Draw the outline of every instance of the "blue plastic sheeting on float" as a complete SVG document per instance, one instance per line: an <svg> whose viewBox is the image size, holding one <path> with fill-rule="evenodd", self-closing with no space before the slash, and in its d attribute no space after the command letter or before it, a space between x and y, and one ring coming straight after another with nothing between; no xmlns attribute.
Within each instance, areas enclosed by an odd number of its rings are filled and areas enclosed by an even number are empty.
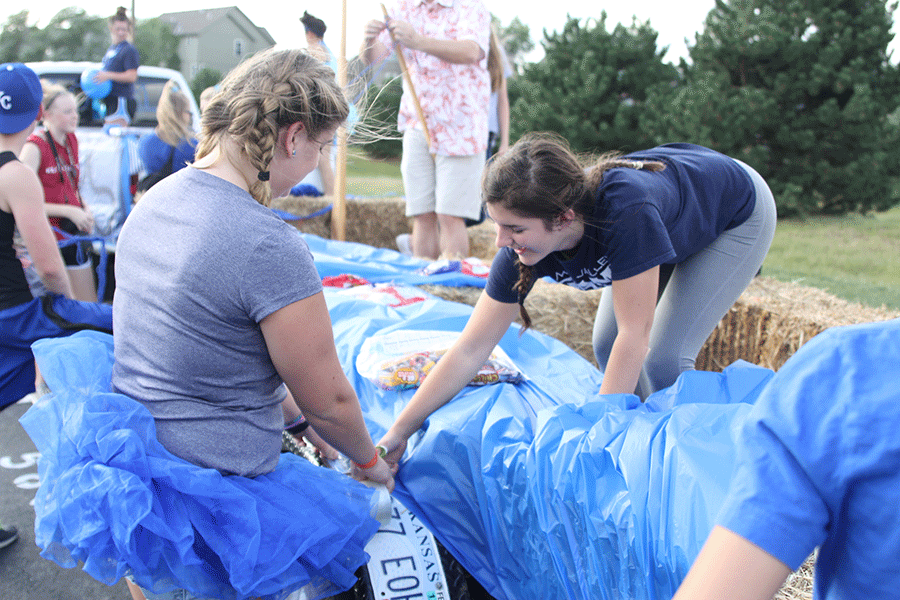
<svg viewBox="0 0 900 600"><path fill-rule="evenodd" d="M525 383L470 387L432 415L412 439L398 476L396 496L417 515L490 594L501 600L536 598L669 598L680 583L712 527L730 480L735 436L740 423L772 372L746 363L733 364L723 374L688 372L671 388L655 394L643 405L631 394L599 399L600 373L583 358L553 338L530 330L520 337L514 326L499 343L529 380ZM462 331L472 308L438 299L397 309L364 305L342 298L340 292L328 292L327 296L341 361L360 398L372 434L376 439L388 428L414 391L387 392L359 376L352 365L365 338L397 329Z"/></svg>
<svg viewBox="0 0 900 600"><path fill-rule="evenodd" d="M35 538L43 557L69 568L83 561L83 569L97 580L112 586L124 575L132 575L139 585L159 593L183 588L202 598L280 600L304 585L308 598L323 598L353 586L356 581L355 570L369 559L363 548L380 524L370 515L380 493L331 470L321 468L293 454L284 454L275 470L255 478L223 475L213 469L198 467L169 453L157 440L154 419L143 405L121 394L109 392L113 358L113 336L86 330L65 338L39 340L32 346L44 377L51 390L19 419L41 454L39 469L41 484L35 498Z"/></svg>
<svg viewBox="0 0 900 600"><path fill-rule="evenodd" d="M722 373L689 373L642 405L634 395L598 396L602 376L597 369L558 340L530 330L521 335L514 325L499 344L528 379L524 383L466 387L455 399L435 412L411 439L397 478L396 495L498 600L636 598L671 598L711 529L731 478L737 429L772 371L739 362ZM393 308L327 288L325 292L340 360L359 397L370 433L377 441L415 392L387 392L357 373L355 362L365 338L401 329L461 331L471 313L471 307L438 299ZM95 369L89 361L66 365L66 369Z"/></svg>
<svg viewBox="0 0 900 600"><path fill-rule="evenodd" d="M300 234L310 247L320 276L325 277L349 274L364 278L373 283L391 283L411 285L431 284L457 287L462 286L485 288L486 279L458 272L438 273L430 276L420 272L432 262L423 259L407 256L393 250L376 248L363 244L325 239L311 234Z"/></svg>

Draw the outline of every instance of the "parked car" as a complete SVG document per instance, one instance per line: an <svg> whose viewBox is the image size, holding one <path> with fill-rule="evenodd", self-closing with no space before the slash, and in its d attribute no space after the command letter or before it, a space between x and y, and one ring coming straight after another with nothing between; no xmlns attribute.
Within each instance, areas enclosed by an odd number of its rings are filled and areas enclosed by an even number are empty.
<svg viewBox="0 0 900 600"><path fill-rule="evenodd" d="M105 256L114 253L117 236L131 208L136 183L146 173L138 154L138 142L141 136L151 132L157 124L156 109L163 88L168 80L174 79L188 96L195 128L199 127L200 119L199 109L185 79L178 71L162 67L140 66L135 86L136 114L129 127L104 127L105 108L102 102L90 98L83 94L80 83L81 74L87 70L102 68L99 62L48 61L27 63L41 78L61 85L74 94L79 101L80 124L76 132L79 144L79 156L81 169L80 190L83 199L95 216L96 236L104 238L94 242L98 254L105 247ZM105 290L100 290L100 296L110 300L114 283L110 267L105 269Z"/></svg>

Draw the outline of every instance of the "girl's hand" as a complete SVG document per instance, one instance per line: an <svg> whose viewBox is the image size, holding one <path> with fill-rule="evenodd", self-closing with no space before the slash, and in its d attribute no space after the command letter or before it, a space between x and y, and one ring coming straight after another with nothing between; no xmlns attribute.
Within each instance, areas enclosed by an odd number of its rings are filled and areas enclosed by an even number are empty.
<svg viewBox="0 0 900 600"><path fill-rule="evenodd" d="M383 484L387 488L388 492L392 492L394 488L394 474L397 470L388 465L384 458L379 457L375 465L367 469L363 469L354 462L351 461L351 476L355 479L362 482L367 481L372 481L379 484Z"/></svg>
<svg viewBox="0 0 900 600"><path fill-rule="evenodd" d="M109 72L103 71L99 71L93 78L94 83L103 83L111 78Z"/></svg>
<svg viewBox="0 0 900 600"><path fill-rule="evenodd" d="M377 445L384 448L386 452L384 459L387 463L396 469L399 468L399 462L402 458L407 446L407 438L393 434L390 430L378 443Z"/></svg>
<svg viewBox="0 0 900 600"><path fill-rule="evenodd" d="M317 434L311 426L299 434L292 436L301 444L308 442L314 446L322 457L331 460L335 460L339 458L339 452L330 445Z"/></svg>
<svg viewBox="0 0 900 600"><path fill-rule="evenodd" d="M71 215L67 217L73 222L80 232L91 233L94 228L94 219L92 214L88 211L76 207L72 207Z"/></svg>
<svg viewBox="0 0 900 600"><path fill-rule="evenodd" d="M371 44L386 27L384 21L375 20L371 20L366 23L364 31L364 39L367 44Z"/></svg>

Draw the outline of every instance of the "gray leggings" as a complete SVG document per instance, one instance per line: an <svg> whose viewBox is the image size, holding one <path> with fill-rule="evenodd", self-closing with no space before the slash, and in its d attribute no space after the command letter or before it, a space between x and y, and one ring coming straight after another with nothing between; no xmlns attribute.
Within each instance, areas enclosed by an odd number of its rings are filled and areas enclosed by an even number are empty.
<svg viewBox="0 0 900 600"><path fill-rule="evenodd" d="M748 172L756 187L756 204L751 216L739 226L724 232L710 245L675 266L657 304L649 342L649 349L635 393L644 399L652 393L673 384L680 373L694 369L696 358L705 341L760 269L772 241L776 223L776 208L774 198L767 184L755 170L740 161L736 161ZM612 289L608 286L601 295L593 332L593 347L600 369L604 371L617 333Z"/></svg>

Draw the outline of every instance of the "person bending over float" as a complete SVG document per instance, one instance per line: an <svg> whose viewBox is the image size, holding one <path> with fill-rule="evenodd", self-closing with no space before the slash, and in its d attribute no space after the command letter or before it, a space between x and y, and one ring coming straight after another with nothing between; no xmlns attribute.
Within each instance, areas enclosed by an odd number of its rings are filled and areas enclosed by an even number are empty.
<svg viewBox="0 0 900 600"><path fill-rule="evenodd" d="M692 369L702 344L758 271L770 246L776 222L775 201L766 183L750 166L704 147L687 144L669 144L625 156L605 155L586 171L562 138L545 134L528 135L490 163L483 179L483 198L497 232L498 253L492 263L488 283L460 337L428 377L379 444L391 450L389 460L399 460L409 436L418 429L430 413L448 401L468 383L519 313L526 328L532 324L523 302L537 278L547 277L582 290L605 288L599 304L593 335L594 352L604 374L600 394L636 393L642 397L672 384L681 372Z"/></svg>

